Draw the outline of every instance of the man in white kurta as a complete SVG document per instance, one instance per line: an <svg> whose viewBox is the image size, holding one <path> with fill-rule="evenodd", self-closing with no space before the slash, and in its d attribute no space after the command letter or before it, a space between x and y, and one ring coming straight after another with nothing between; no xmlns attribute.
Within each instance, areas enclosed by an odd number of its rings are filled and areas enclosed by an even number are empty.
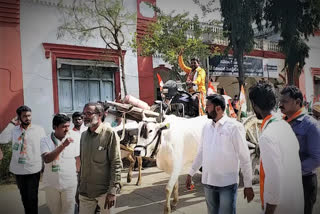
<svg viewBox="0 0 320 214"><path fill-rule="evenodd" d="M75 206L75 197L77 184L76 159L80 154L80 140L79 135L71 132L69 132L70 120L66 115L57 114L53 119L53 126L56 131L41 140L41 153L45 162L45 168L43 176L43 184L46 195L47 204L52 214L73 214ZM60 135L56 134L60 130Z"/></svg>
<svg viewBox="0 0 320 214"><path fill-rule="evenodd" d="M297 139L289 124L280 118L276 120L263 129L259 141L261 156L261 163L262 161L265 175L264 186L264 207L266 207L266 203L277 204L277 207L275 213L303 214L304 203L301 172L301 163L298 155L299 151L299 144Z"/></svg>
<svg viewBox="0 0 320 214"><path fill-rule="evenodd" d="M262 208L265 214L303 214L304 210L304 202L301 169L301 165L299 155L299 143L293 131L288 123L271 113L276 104L276 100L274 91L271 85L264 83L260 83L250 89L249 97L256 115L258 119L263 119L261 130L262 132L259 138L259 143L261 159L260 168L260 195L262 203Z"/></svg>

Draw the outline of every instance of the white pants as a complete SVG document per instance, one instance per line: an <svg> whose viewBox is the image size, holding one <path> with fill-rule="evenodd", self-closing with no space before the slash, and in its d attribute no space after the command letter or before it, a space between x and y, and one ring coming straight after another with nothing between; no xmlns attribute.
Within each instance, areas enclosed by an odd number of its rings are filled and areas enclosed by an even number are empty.
<svg viewBox="0 0 320 214"><path fill-rule="evenodd" d="M59 190L55 188L49 187L45 187L46 201L49 208L52 214L74 214L75 204L76 185L75 187L71 187L63 190Z"/></svg>
<svg viewBox="0 0 320 214"><path fill-rule="evenodd" d="M79 195L80 206L79 210L79 214L94 214L97 204L99 205L100 209L100 214L112 214L114 213L115 205L111 208L109 210L108 208L104 209L106 194L103 194L98 197L94 198L89 198L85 196Z"/></svg>

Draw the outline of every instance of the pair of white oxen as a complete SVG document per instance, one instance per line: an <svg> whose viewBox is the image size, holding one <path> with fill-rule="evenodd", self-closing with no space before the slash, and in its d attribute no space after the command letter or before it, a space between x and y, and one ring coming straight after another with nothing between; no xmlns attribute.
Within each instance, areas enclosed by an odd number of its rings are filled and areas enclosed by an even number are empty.
<svg viewBox="0 0 320 214"><path fill-rule="evenodd" d="M131 129L134 125L138 127L138 137L137 144L134 149L134 155L137 157L139 165L139 173L137 185L141 185L141 169L142 157L152 158L156 158L157 167L171 176L166 187L166 200L164 208L164 213L170 213L172 208L174 210L178 202L178 179L184 165L192 163L196 156L201 137L202 131L204 126L209 120L206 115L188 119L186 118L177 117L173 115L167 115L162 123L157 123L155 118L149 118L143 117L143 120L137 124L131 124ZM131 163L128 174L127 182L131 181L132 170L134 162L131 155L126 154L125 156L122 150L122 157L128 157ZM173 192L173 200L170 204L170 199Z"/></svg>

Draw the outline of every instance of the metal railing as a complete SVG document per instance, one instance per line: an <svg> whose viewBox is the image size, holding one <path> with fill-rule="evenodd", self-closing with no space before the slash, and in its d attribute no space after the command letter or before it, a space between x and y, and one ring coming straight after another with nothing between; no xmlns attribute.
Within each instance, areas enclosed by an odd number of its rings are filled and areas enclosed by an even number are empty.
<svg viewBox="0 0 320 214"><path fill-rule="evenodd" d="M201 23L201 27L206 28L207 32L202 35L201 38L204 42L214 44L227 46L229 43L228 38L224 37L223 33L223 29L221 25L222 24L213 24ZM268 36L273 35L273 32L271 28L266 28L261 31L260 31L256 28L254 29L255 37L256 37L255 42L254 49L259 50L273 51L278 52L281 50L279 45L278 42L272 41L265 39ZM188 38L192 38L193 36L192 27L190 30L186 32L187 39Z"/></svg>

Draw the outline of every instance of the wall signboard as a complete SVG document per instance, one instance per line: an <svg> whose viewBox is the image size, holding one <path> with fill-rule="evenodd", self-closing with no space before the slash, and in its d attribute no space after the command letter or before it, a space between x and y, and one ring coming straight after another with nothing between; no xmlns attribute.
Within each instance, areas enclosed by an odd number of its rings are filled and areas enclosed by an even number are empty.
<svg viewBox="0 0 320 214"><path fill-rule="evenodd" d="M261 77L278 78L280 63L278 59L267 59L252 57L245 56L244 59L244 66L243 66L245 74L244 73L245 77ZM227 57L218 55L218 56L209 57L209 75L216 76L223 76L238 77L238 67L237 60L232 57L234 56L229 56Z"/></svg>
<svg viewBox="0 0 320 214"><path fill-rule="evenodd" d="M213 57L209 57L209 71L210 75L217 76L229 76L238 77L238 65L237 60L232 57L233 56L223 57L219 56L215 56ZM247 77L263 77L263 60L259 58L249 57L244 57L244 66L243 66L246 78Z"/></svg>

